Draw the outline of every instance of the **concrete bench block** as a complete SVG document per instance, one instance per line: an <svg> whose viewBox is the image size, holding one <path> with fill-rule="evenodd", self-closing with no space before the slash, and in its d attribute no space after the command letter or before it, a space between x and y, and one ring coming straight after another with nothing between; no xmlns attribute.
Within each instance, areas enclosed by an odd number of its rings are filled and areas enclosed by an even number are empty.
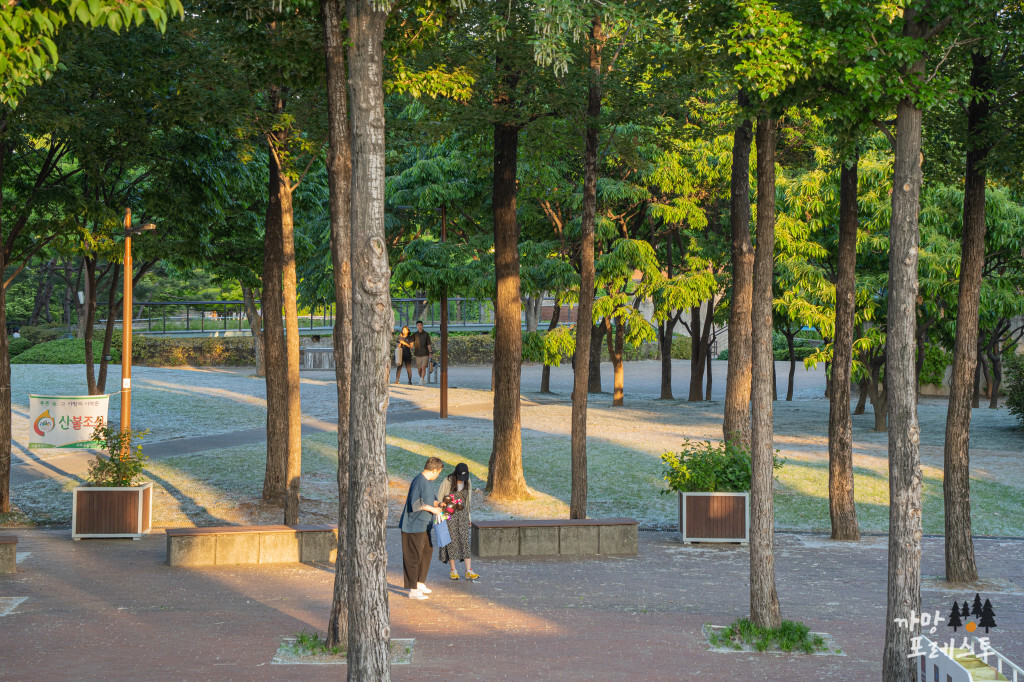
<svg viewBox="0 0 1024 682"><path fill-rule="evenodd" d="M614 525L612 526L599 526L599 553L605 555L625 555L634 556L638 554L638 525Z"/></svg>
<svg viewBox="0 0 1024 682"><path fill-rule="evenodd" d="M472 540L472 553L477 556L484 557L517 556L520 552L520 528L516 527L506 528L488 528L474 528Z"/></svg>
<svg viewBox="0 0 1024 682"><path fill-rule="evenodd" d="M309 531L300 533L300 562L325 562L332 563L337 560L337 545L338 541L337 530Z"/></svg>
<svg viewBox="0 0 1024 682"><path fill-rule="evenodd" d="M599 553L599 526L567 526L559 527L560 555L591 555Z"/></svg>
<svg viewBox="0 0 1024 682"><path fill-rule="evenodd" d="M217 537L213 535L177 536L167 535L167 546L168 566L211 566L216 564Z"/></svg>
<svg viewBox="0 0 1024 682"><path fill-rule="evenodd" d="M233 533L216 536L216 565L259 564L260 538L258 533Z"/></svg>
<svg viewBox="0 0 1024 682"><path fill-rule="evenodd" d="M300 561L300 544L299 533L292 531L286 532L267 532L259 534L259 564L296 562Z"/></svg>
<svg viewBox="0 0 1024 682"><path fill-rule="evenodd" d="M17 538L14 536L0 536L0 574L10 574L16 572L16 558Z"/></svg>
<svg viewBox="0 0 1024 682"><path fill-rule="evenodd" d="M520 541L519 554L525 556L542 556L559 554L559 527L520 527Z"/></svg>

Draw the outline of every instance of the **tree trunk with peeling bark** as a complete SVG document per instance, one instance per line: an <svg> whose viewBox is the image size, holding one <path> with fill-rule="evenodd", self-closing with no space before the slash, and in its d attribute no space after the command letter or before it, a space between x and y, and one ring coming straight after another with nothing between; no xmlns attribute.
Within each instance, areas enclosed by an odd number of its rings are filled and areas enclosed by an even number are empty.
<svg viewBox="0 0 1024 682"><path fill-rule="evenodd" d="M286 492L286 471L288 452L288 413L287 361L282 314L282 272L284 259L281 217L281 171L273 153L269 153L268 205L266 210L262 292L263 336L266 367L267 435L267 457L262 499L268 502L282 503Z"/></svg>
<svg viewBox="0 0 1024 682"><path fill-rule="evenodd" d="M855 277L858 218L857 192L858 186L858 166L856 158L852 163L842 167L840 177L840 216L837 261L835 337L833 343L833 355L829 418L829 506L832 540L856 541L860 539L855 506L852 443L852 422L850 410L855 308Z"/></svg>
<svg viewBox="0 0 1024 682"><path fill-rule="evenodd" d="M11 409L11 372L9 352L9 341L6 331L6 289L0 281L0 330L4 331L0 336L0 416L0 465L0 513L7 513L11 512L10 489L11 465L12 414ZM0 272L5 272L7 256L6 250L0 245Z"/></svg>
<svg viewBox="0 0 1024 682"><path fill-rule="evenodd" d="M255 297L251 287L242 287L244 309L254 342L254 352L256 367L256 373L258 377L265 377L266 373L265 356L263 342L263 325L262 316L255 304Z"/></svg>
<svg viewBox="0 0 1024 682"><path fill-rule="evenodd" d="M387 14L372 0L350 0L347 4L348 18L351 124L351 246L352 328L360 331L352 336L351 387L349 417L350 439L348 483L349 509L359 509L359 514L347 514L347 547L359 547L359 552L350 551L345 558L348 575L348 629L347 672L349 680L390 680L390 626L386 572L387 568L386 530L388 489L386 465L385 430L389 391L390 346L393 333L393 315L390 302L390 274L385 229L385 128L383 78L383 38Z"/></svg>
<svg viewBox="0 0 1024 682"><path fill-rule="evenodd" d="M332 259L334 278L336 310L333 338L338 407L337 470L338 500L338 541L332 601L325 639L328 646L346 646L348 637L348 616L347 535L349 500L350 431L349 427L352 337L351 222L351 158L349 142L347 95L347 76L345 66L345 37L341 29L341 8L338 0L320 0L320 7L324 33L328 110L328 128L329 148L327 156Z"/></svg>
<svg viewBox="0 0 1024 682"><path fill-rule="evenodd" d="M773 379L774 357L772 345L772 313L774 268L775 186L775 153L777 120L759 118L757 128L757 248L753 263L751 323L752 328L751 451L750 534L750 598L751 620L760 627L777 628L782 622L776 587L774 560L773 457Z"/></svg>
<svg viewBox="0 0 1024 682"><path fill-rule="evenodd" d="M513 500L527 497L528 490L523 473L520 410L520 388L522 352L519 256L518 250L519 228L516 213L516 181L519 129L516 124L496 123L494 127L494 173L492 198L494 218L494 246L496 286L495 323L493 437L489 466L487 488L494 500Z"/></svg>
<svg viewBox="0 0 1024 682"><path fill-rule="evenodd" d="M734 135L730 192L731 198L731 247L732 289L728 332L729 348L723 434L726 439L735 440L746 446L750 446L751 356L751 328L752 276L754 253L750 233L749 164L752 136L752 125L749 119L744 119L737 128ZM742 109L747 103L746 95L741 91L739 104Z"/></svg>
<svg viewBox="0 0 1024 682"><path fill-rule="evenodd" d="M919 627L899 627L895 619L911 619L911 613L921 613L920 578L922 520L922 486L917 413L917 389L914 364L916 309L918 292L919 200L922 181L921 154L922 111L910 95L897 105L889 262L889 291L885 374L889 423L889 531L886 632L883 659L883 678L888 682L917 682L916 658L907 658ZM925 30L911 7L904 10L904 37L920 38ZM920 78L926 65L922 58L907 69L906 78Z"/></svg>
<svg viewBox="0 0 1024 682"><path fill-rule="evenodd" d="M285 323L287 426L287 449L285 468L284 524L293 525L299 523L299 502L301 467L301 446L300 343L297 310L297 278L294 239L293 188L290 180L282 175L280 192L282 252L282 293Z"/></svg>
<svg viewBox="0 0 1024 682"><path fill-rule="evenodd" d="M574 384L571 413L571 489L569 514L571 519L585 519L587 515L588 482L587 459L587 424L588 392L581 389L590 377L591 349L590 323L592 319L595 288L595 236L597 197L599 118L601 111L601 52L604 39L602 21L596 16L592 23L589 52L589 79L586 115L583 197L581 227L580 271L581 279L577 324L576 347L574 354Z"/></svg>

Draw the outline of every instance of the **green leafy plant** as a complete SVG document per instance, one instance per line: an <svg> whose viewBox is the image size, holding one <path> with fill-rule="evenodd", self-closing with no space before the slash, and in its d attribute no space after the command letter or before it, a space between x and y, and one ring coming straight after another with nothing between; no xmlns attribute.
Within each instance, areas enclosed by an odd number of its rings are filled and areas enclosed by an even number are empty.
<svg viewBox="0 0 1024 682"><path fill-rule="evenodd" d="M920 375L920 385L928 385L941 386L945 377L945 373L946 369L952 361L952 354L941 347L937 345L929 345L925 347L925 356Z"/></svg>
<svg viewBox="0 0 1024 682"><path fill-rule="evenodd" d="M109 452L107 457L99 456L88 464L88 478L91 485L107 487L129 487L139 484L148 458L143 454L140 442L149 430L135 430L121 431L108 425L101 425L94 428L93 439L101 443L101 448Z"/></svg>
<svg viewBox="0 0 1024 682"><path fill-rule="evenodd" d="M810 634L808 626L798 622L783 620L778 628L766 628L755 625L749 618L741 618L720 631L710 631L708 638L712 646L729 647L740 651L744 645L752 645L757 651L778 650L789 652L796 650L809 654L828 650L827 646L822 636Z"/></svg>
<svg viewBox="0 0 1024 682"><path fill-rule="evenodd" d="M1024 354L1008 353L1005 360L1005 369L1006 379L1004 389L1006 393L1006 405L1010 413L1016 417L1021 427L1024 428Z"/></svg>
<svg viewBox="0 0 1024 682"><path fill-rule="evenodd" d="M663 477L668 483L668 489L662 492L745 492L751 489L751 460L749 450L740 443L732 441L714 444L709 441L693 442L687 439L679 452L666 452L661 457L664 464ZM786 462L775 454L773 458L773 468L778 469Z"/></svg>
<svg viewBox="0 0 1024 682"><path fill-rule="evenodd" d="M303 631L296 634L295 639L290 646L294 654L300 656L316 656L329 655L336 656L345 652L339 647L329 647L326 643L325 638L318 633Z"/></svg>

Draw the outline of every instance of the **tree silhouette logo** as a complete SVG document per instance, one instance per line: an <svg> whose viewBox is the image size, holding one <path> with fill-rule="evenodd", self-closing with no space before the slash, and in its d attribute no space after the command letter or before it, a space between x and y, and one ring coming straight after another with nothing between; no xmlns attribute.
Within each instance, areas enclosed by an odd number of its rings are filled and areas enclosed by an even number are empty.
<svg viewBox="0 0 1024 682"><path fill-rule="evenodd" d="M973 603L969 608L966 600L960 605L954 600L951 611L948 617L948 625L955 632L962 626L967 633L973 633L983 627L986 634L993 628L997 627L994 609L990 600L982 598L976 593Z"/></svg>

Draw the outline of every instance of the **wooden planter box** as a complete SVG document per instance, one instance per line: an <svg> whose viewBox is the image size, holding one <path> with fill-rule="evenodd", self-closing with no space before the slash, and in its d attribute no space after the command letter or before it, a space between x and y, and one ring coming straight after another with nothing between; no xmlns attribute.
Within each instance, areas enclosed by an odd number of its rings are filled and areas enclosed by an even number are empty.
<svg viewBox="0 0 1024 682"><path fill-rule="evenodd" d="M749 492L692 492L679 494L679 532L684 543L699 542L737 542L746 545L749 541Z"/></svg>
<svg viewBox="0 0 1024 682"><path fill-rule="evenodd" d="M151 530L152 494L152 481L138 486L128 487L107 487L77 486L73 488L72 538L77 541L83 538L131 538L137 541Z"/></svg>

